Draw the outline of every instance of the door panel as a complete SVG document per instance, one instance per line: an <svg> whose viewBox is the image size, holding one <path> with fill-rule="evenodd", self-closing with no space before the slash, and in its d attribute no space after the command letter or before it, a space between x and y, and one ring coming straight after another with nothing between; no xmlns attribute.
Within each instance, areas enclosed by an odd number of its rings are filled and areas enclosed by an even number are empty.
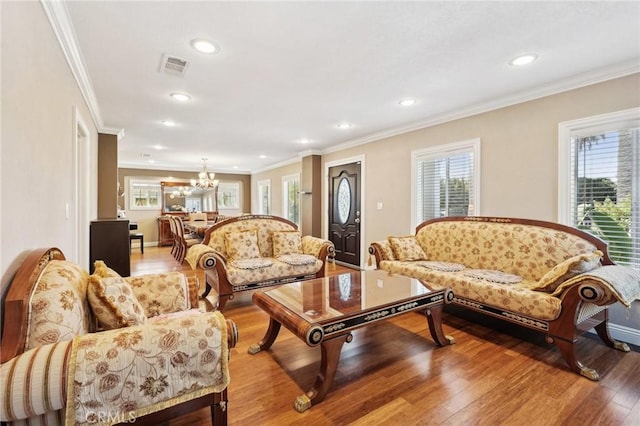
<svg viewBox="0 0 640 426"><path fill-rule="evenodd" d="M337 261L360 267L360 240L361 208L360 204L361 166L360 162L343 165L329 168L329 238L335 245Z"/></svg>

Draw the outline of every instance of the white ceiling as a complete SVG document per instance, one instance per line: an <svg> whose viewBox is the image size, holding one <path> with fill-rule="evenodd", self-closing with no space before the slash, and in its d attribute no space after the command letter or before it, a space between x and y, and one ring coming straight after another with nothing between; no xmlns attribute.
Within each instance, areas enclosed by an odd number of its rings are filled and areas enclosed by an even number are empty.
<svg viewBox="0 0 640 426"><path fill-rule="evenodd" d="M105 128L125 129L119 144L120 167L178 170L198 170L205 156L210 169L219 172L254 172L297 159L303 153L321 153L446 120L640 71L640 2L481 2L393 2L187 2L181 1L161 2L67 1L66 5ZM162 55L171 54L190 61L183 78L159 72ZM208 38L220 48L219 53L207 55L196 52L189 44L193 38ZM540 58L529 66L516 68L507 64L515 55L536 52ZM186 92L193 97L188 103L178 103L169 97L170 92ZM409 97L419 100L415 106L401 107L397 101ZM343 120L354 124L346 130L335 127ZM171 119L178 124L170 129L159 122ZM301 137L310 139L308 144L300 144Z"/></svg>

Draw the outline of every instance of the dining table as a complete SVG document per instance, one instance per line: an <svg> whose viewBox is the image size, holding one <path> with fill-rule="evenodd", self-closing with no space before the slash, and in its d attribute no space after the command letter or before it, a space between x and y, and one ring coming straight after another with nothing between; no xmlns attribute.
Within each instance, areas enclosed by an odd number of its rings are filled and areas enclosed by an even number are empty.
<svg viewBox="0 0 640 426"><path fill-rule="evenodd" d="M216 221L184 221L183 223L185 228L191 232L203 237L208 229L216 223Z"/></svg>

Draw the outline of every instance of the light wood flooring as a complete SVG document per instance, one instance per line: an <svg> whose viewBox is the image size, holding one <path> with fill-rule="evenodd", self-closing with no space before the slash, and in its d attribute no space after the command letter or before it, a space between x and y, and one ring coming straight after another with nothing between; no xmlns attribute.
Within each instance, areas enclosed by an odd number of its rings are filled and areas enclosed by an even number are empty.
<svg viewBox="0 0 640 426"><path fill-rule="evenodd" d="M530 425L640 425L640 353L637 347L627 354L606 347L596 336L588 335L579 339L579 359L600 373L601 381L594 382L570 372L555 347L547 344L539 334L499 322L470 317L463 312L444 314L443 325L445 333L454 337L457 343L447 347L437 347L431 339L425 317L417 313L410 313L355 331L352 342L344 345L334 383L323 402L303 413L294 411L293 401L313 384L320 361L320 347L310 348L283 327L277 340L269 351L252 356L247 353L248 346L262 339L269 317L251 304L251 293L246 293L229 302L224 311L225 316L235 321L239 328L240 340L230 354L229 425ZM186 264L180 265L170 256L168 248L145 247L144 256L135 247L132 256L132 275L177 270L194 273ZM169 426L210 425L208 408L162 423ZM343 271L342 267L329 264L331 274Z"/></svg>

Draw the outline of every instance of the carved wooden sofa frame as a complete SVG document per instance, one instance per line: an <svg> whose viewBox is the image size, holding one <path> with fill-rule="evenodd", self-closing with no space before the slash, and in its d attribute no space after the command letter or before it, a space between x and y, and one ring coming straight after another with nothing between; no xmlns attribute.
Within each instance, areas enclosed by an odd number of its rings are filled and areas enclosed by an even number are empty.
<svg viewBox="0 0 640 426"><path fill-rule="evenodd" d="M586 367L577 359L575 346L579 335L593 328L606 345L627 353L630 349L626 343L615 341L610 335L608 329L608 306L617 302L611 293L597 282L586 279L572 285L557 297L561 299L561 312L555 320L546 320L524 315L462 296L454 291L453 304L477 312L543 333L547 342L555 344L571 370L592 380L600 380L596 370ZM421 231L427 231L430 225L446 222L471 222L479 224L501 223L517 225L541 227L576 236L588 242L603 253L601 265L615 265L607 252L607 243L593 235L575 228L551 222L525 219L480 217L444 217L423 222L416 227L416 236ZM378 268L390 270L390 264L384 262L388 253L383 246L385 241L372 242L368 252L374 257ZM415 278L421 278L419 273L411 275ZM640 281L637 286L640 290Z"/></svg>
<svg viewBox="0 0 640 426"><path fill-rule="evenodd" d="M2 310L3 320L2 327L0 364L7 362L25 352L26 338L28 323L30 298L41 275L49 263L54 260L65 260L64 254L57 248L43 248L31 251L25 258L16 273L2 302ZM227 406L228 402L227 387L219 392L209 393L136 418L136 424L149 425L156 425L170 419L208 407L210 408L212 426L223 426L227 424ZM232 320L226 319L226 328L227 344L229 349L235 347L238 337L237 325ZM62 389L67 389L66 377L62 377L63 383ZM91 334L107 333L115 330L108 330ZM12 423L2 422L3 425ZM8 394L1 397L8 398ZM46 422L52 420L47 417Z"/></svg>
<svg viewBox="0 0 640 426"><path fill-rule="evenodd" d="M223 252L223 244L220 244L220 238L227 232L239 227L272 224L274 231L298 231L297 224L281 217L268 215L245 215L227 219L218 223L207 229L202 244L197 244L189 249L186 259L193 269L200 268L205 270L206 286L203 297L207 295L212 288L218 293L219 299L218 309L223 310L228 300L232 300L235 293L254 290L259 288L277 285L303 280L324 277L327 260L334 256L335 250L333 244L328 240L310 236L302 236L302 246L304 253L312 255L323 263L317 272L310 273L288 274L277 276L270 276L264 279L250 282L240 285L233 285L228 278L228 266L229 260ZM259 243L260 249L266 257L272 256L273 252L269 238L263 235ZM218 246L214 248L210 247L214 236L218 237Z"/></svg>

